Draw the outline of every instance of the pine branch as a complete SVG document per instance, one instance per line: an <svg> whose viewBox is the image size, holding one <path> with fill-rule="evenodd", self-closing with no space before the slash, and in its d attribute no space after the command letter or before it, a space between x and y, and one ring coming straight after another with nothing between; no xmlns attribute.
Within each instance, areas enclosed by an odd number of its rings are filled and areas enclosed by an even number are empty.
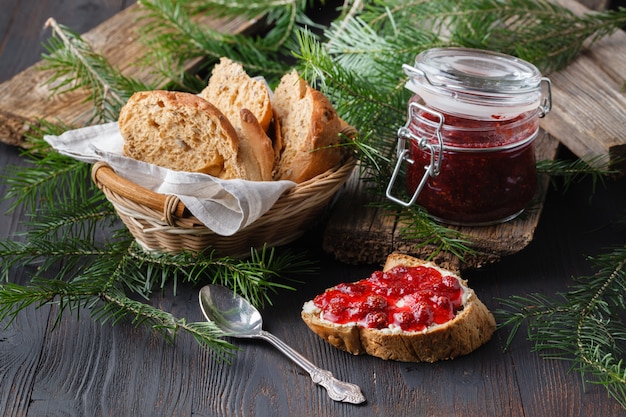
<svg viewBox="0 0 626 417"><path fill-rule="evenodd" d="M218 0L195 0L186 4L192 14L207 13L217 17L237 17L263 21L268 30L258 37L252 36L260 49L267 51L278 51L285 48L293 38L293 34L301 28L322 28L316 22L308 17L307 12L315 2L311 0L281 0L269 1L247 0L232 1Z"/></svg>
<svg viewBox="0 0 626 417"><path fill-rule="evenodd" d="M252 248L249 259L236 259L228 257L217 257L209 250L204 253L156 254L143 252L136 244L129 249L129 262L125 273L128 280L133 280L139 286L151 284L163 289L166 282L172 282L175 293L178 282L197 284L202 283L211 283L224 285L238 292L256 306L261 306L267 303L271 303L270 294L280 289L294 289L290 286L277 280L295 274L310 274L313 270L313 263L305 258L303 254L298 254L287 251L278 254L274 248L264 248L258 252ZM134 287L136 292L141 291L140 287Z"/></svg>
<svg viewBox="0 0 626 417"><path fill-rule="evenodd" d="M585 46L588 46L597 40L614 32L626 24L626 13L617 11L609 11L602 13L589 13L579 17L565 7L544 0L512 0L507 2L505 7L499 0L485 0L478 3L476 8L461 16L454 26L456 31L451 37L468 46L496 50L513 55L534 63L546 73L560 70L569 64ZM468 30L472 31L477 27L487 28L480 37L473 39L471 35L466 37L472 42L464 41Z"/></svg>
<svg viewBox="0 0 626 417"><path fill-rule="evenodd" d="M501 322L500 327L511 327L507 342L508 347L523 324L528 326L528 339L534 343L534 349L547 358L571 361L575 370L583 375L589 374L592 378L588 381L605 386L610 394L626 409L626 366L622 360L626 347L626 324L622 313L626 310L626 302L624 295L626 288L626 247L620 247L591 260L598 268L596 275L577 278L572 286L556 300L540 294L533 294L525 296L513 296L501 301L504 308L496 311L496 315Z"/></svg>
<svg viewBox="0 0 626 417"><path fill-rule="evenodd" d="M139 81L125 77L117 70L113 68L103 56L95 52L79 35L63 25L58 25L54 19L49 19L46 24L53 29L53 35L45 46L49 54L43 54L42 70L51 70L52 74L47 83L51 86L51 92L59 94L81 89L85 89L89 91L86 101L94 103L94 113L92 121L96 123L116 120L121 107L135 91L152 89L154 88Z"/></svg>
<svg viewBox="0 0 626 417"><path fill-rule="evenodd" d="M55 323L58 323L60 316L66 309L73 310L79 309L81 302L77 303L74 290L68 291L69 284L63 281L54 280L48 279L49 280L33 281L29 287L8 282L0 285L0 322L5 322L8 327L19 313L33 304L38 308L54 302L56 297L63 295L68 296L60 302ZM94 294L89 294L90 299ZM83 303L87 302L83 299Z"/></svg>
<svg viewBox="0 0 626 417"><path fill-rule="evenodd" d="M212 323L187 323L185 319L178 319L171 314L153 306L130 299L123 292L104 286L90 275L89 279L77 279L70 283L51 279L34 280L27 286L8 283L0 285L0 321L10 325L18 313L32 305L39 307L50 303L57 306L54 325L57 326L66 311L78 315L81 309L88 308L93 319L105 323L112 321L114 325L123 320L130 320L135 326L147 326L170 342L174 342L177 333L181 330L190 334L198 343L218 360L224 360L236 348L224 339L225 334Z"/></svg>
<svg viewBox="0 0 626 417"><path fill-rule="evenodd" d="M93 318L104 323L112 319L114 323L130 319L134 325L149 327L172 344L180 330L190 334L199 345L210 353L219 361L225 360L237 348L225 340L226 334L213 323L209 322L195 323L189 323L183 318L177 318L171 314L153 306L130 299L122 293L113 291L100 295L104 303L92 312Z"/></svg>
<svg viewBox="0 0 626 417"><path fill-rule="evenodd" d="M230 345L222 340L223 333L210 326L199 324L187 324L184 319L176 319L172 315L146 303L131 299L127 293L149 299L156 287L162 291L170 282L176 292L176 281L181 275L186 282L195 283L211 282L229 286L258 306L270 301L269 291L292 288L277 281L283 274L309 273L312 264L301 256L290 253L277 255L274 250L252 251L251 259L247 261L224 258L215 259L198 254L149 254L141 250L136 243L124 241L110 243L99 248L84 240L66 238L59 242L40 239L23 244L12 242L0 242L0 257L5 261L2 266L2 273L7 282L0 286L0 322L8 319L7 325L23 310L31 305L40 306L53 303L58 306L55 323L59 322L65 311L78 313L82 308L88 308L95 319L116 324L128 318L133 324L148 326L172 342L179 329L188 332L204 347L221 359ZM27 285L19 285L8 281L9 271L14 267L24 266L38 261L38 266ZM53 270L56 274L56 278L46 278Z"/></svg>
<svg viewBox="0 0 626 417"><path fill-rule="evenodd" d="M450 45L494 50L513 55L534 63L546 74L563 68L569 64L584 47L626 25L626 9L612 10L600 13L588 13L578 17L567 8L545 0L470 0L406 1L397 0L393 2L371 2L361 16L375 31L383 36L392 36L393 31L400 31L410 26L423 28Z"/></svg>
<svg viewBox="0 0 626 417"><path fill-rule="evenodd" d="M577 159L575 160L543 160L537 161L537 170L538 172L549 176L553 185L557 185L556 180L560 179L562 183L561 187L565 192L574 184L578 183L586 178L591 178L592 182L592 189L595 191L597 184L603 182L604 178L619 173L613 170L608 167L608 156L604 155L586 160Z"/></svg>
<svg viewBox="0 0 626 417"><path fill-rule="evenodd" d="M90 166L84 163L52 151L48 143L43 140L43 135L58 135L72 128L70 126L41 121L40 126L28 134L26 138L28 145L21 154L29 163L25 166L10 166L4 167L0 177L8 186L8 191L3 198L12 200L9 210L13 211L17 207L21 205L33 213L48 206L57 207L59 202L68 201L78 201L91 202L94 195L95 186L90 182L84 180L89 177Z"/></svg>
<svg viewBox="0 0 626 417"><path fill-rule="evenodd" d="M202 60L209 66L223 56L242 64L250 75L263 75L271 84L285 73L288 66L281 57L288 56L295 42L295 37L302 26L317 26L305 15L307 1L283 1L269 2L245 1L229 3L226 8L223 1L179 2L172 0L143 0L141 4L146 13L141 20L143 24L140 28L143 41L148 50L143 62L165 79L169 79L178 88L198 91L204 86L203 82L187 75L184 68L186 63L195 60ZM197 23L195 17L202 13L213 13L219 17L234 17L245 16L257 18L263 14L270 30L258 37L247 35L225 34Z"/></svg>

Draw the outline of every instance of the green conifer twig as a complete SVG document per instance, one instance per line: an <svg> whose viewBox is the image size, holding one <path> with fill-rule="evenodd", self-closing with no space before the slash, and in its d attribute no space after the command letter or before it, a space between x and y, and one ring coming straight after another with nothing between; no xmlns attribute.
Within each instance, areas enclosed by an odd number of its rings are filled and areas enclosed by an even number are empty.
<svg viewBox="0 0 626 417"><path fill-rule="evenodd" d="M590 375L588 382L601 384L626 409L626 365L623 361L623 356L626 351L626 324L622 313L626 310L626 300L623 295L626 288L626 246L601 255L591 260L598 269L595 275L576 278L575 284L570 287L567 292L559 294L559 300L540 294L531 294L523 296L512 296L501 301L503 307L494 313L500 322L499 328L510 328L506 346L510 345L523 324L527 324L527 338L534 343L534 349L542 354L545 358L571 361L574 369L583 376Z"/></svg>
<svg viewBox="0 0 626 417"><path fill-rule="evenodd" d="M53 29L53 35L45 46L49 53L43 56L42 70L51 70L52 74L48 81L53 93L62 93L76 90L80 88L90 91L86 99L95 105L94 122L101 122L117 120L117 115L121 107L134 91L151 89L151 87L140 82L123 76L119 71L113 68L103 56L95 52L79 35L63 25L59 25L52 17L45 24Z"/></svg>

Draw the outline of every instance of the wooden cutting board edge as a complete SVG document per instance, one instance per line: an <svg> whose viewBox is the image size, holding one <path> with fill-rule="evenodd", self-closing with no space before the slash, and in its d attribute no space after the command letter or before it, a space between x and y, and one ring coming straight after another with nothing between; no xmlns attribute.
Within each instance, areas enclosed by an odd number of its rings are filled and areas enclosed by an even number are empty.
<svg viewBox="0 0 626 417"><path fill-rule="evenodd" d="M323 250L332 255L339 261L350 264L383 264L388 254L395 252L399 252L426 259L434 253L435 248L431 246L423 246L421 241L416 239L408 239L403 236L402 227L397 217L369 204L381 200L367 191L365 183L359 179L359 172L356 168L338 198L330 213L323 236ZM456 270L475 269L487 264L496 262L505 256L519 252L531 242L541 214L550 178L544 177L540 181L535 199L530 208L517 218L512 221L493 226L475 227L461 227L449 226L452 230L456 230L470 242L469 246L476 252L461 259L451 253L445 252L438 253L432 260L443 266ZM538 160L550 160L556 157L560 142L545 133L536 140L536 156Z"/></svg>

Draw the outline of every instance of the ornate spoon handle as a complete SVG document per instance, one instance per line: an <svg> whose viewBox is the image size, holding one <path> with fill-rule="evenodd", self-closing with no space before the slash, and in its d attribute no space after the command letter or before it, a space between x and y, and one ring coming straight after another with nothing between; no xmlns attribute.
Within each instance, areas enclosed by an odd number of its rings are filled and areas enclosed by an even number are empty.
<svg viewBox="0 0 626 417"><path fill-rule="evenodd" d="M280 339L265 330L262 330L259 337L269 342L309 373L313 382L322 386L326 389L330 398L336 401L341 401L356 404L360 404L366 400L359 386L336 379L330 371L320 369Z"/></svg>

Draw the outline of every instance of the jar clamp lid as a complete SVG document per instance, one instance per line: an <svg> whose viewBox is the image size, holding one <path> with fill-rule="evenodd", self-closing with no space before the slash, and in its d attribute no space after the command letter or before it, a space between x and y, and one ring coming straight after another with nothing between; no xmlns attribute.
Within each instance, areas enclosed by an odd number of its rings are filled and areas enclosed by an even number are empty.
<svg viewBox="0 0 626 417"><path fill-rule="evenodd" d="M486 121L502 121L512 119L528 112L536 112L534 117L543 117L551 110L552 104L550 79L544 77L534 65L515 57L491 51L466 48L433 48L422 52L416 57L414 66L403 65L403 71L410 77L405 86L421 98L423 104L412 102L409 106L407 124L398 130L397 161L386 191L387 198L404 206L412 206L429 178L438 176L444 156L444 146L441 130L445 123L444 113L462 118ZM407 140L416 140L421 149L427 149L431 156L430 164L424 167L425 172L415 191L409 201L405 201L392 195L392 189L404 161L412 164L405 144ZM433 115L436 126L435 132L436 144L432 144L425 138L416 137L409 128L413 111L412 107Z"/></svg>
<svg viewBox="0 0 626 417"><path fill-rule="evenodd" d="M424 51L417 55L414 66L403 65L404 72L411 77L406 84L407 88L420 96L427 106L458 116L482 119L504 119L516 116L524 112L538 109L543 116L550 111L551 105L550 83L533 64L511 56L495 52L468 48L435 48Z"/></svg>

